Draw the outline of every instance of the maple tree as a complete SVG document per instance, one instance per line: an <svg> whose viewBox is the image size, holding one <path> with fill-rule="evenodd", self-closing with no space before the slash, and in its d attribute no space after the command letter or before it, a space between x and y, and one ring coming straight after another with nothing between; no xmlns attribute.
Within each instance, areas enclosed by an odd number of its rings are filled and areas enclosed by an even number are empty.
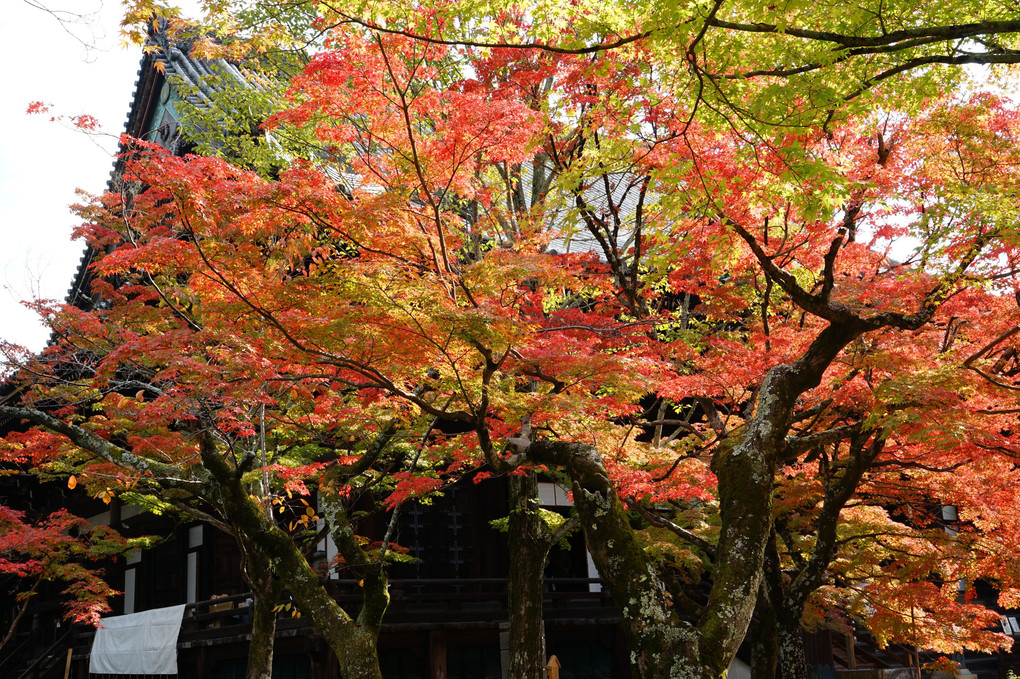
<svg viewBox="0 0 1020 679"><path fill-rule="evenodd" d="M784 185L775 181L759 195L756 190L732 191L735 181L750 188L755 177L750 173L738 173L717 164L725 157L721 153L707 159L705 166L676 184L710 186L722 176L727 185L707 209L709 215L688 223L699 228L676 240L685 248L705 248L687 260L701 267L721 257L726 264L707 278L692 276L684 283L699 295L707 318L729 323L729 332L710 336L684 357L690 371L658 390L660 394L673 398L683 419L670 423L687 431L701 420L709 425L716 441L701 435L696 448L713 450L708 457L719 479L719 490L725 512L726 479L719 463L732 463L732 452L742 457L755 449L747 447L748 428L757 424L776 437L773 462L782 466L777 482L782 483L786 476L797 477L812 491L807 496L793 497L796 503L779 515L770 530L771 513L748 507L737 515L744 521L755 515L762 521L758 535L768 553L776 552L775 537L769 534L785 524L780 534L793 556L780 563L778 553L773 560L772 598L770 604L792 619L786 642L780 644L774 639L772 651L799 646L802 605L796 598L805 597L829 577L827 569L839 543L854 544L845 531L837 544L836 532L841 511L856 491L864 493L864 498L879 496L884 507L920 506L946 496L947 486L934 487L931 480L918 481L913 496L902 489L911 487L906 481L923 469L926 476L943 479L938 483L953 484L949 479L962 479L970 470L982 474L986 464L997 469L992 478L1004 478L997 526L1016 526L1006 490L1013 479L1011 410L992 407L1007 395L985 384L964 378L966 366L995 347L1002 352L999 362L1006 365L1013 349L998 343L1012 335L1011 326L1016 313L1011 296L987 296L982 288L954 288L953 299L939 302L950 316L949 323L919 323L904 346L884 331L879 339L860 341L852 332L838 362L823 361L826 372L816 373L821 383L798 395L797 413L791 410L787 421L762 418L764 404L762 391L769 385L768 377L753 377L755 370L778 378L792 366L771 367L761 354L776 351L778 356L796 357L797 343L805 342L810 313L817 313L830 322L815 341L839 332L839 317L812 303L819 297L841 290L850 297L836 307L840 313L849 311L851 318L858 313L850 309L863 309L881 314L882 304L904 304L910 294L910 275L920 273L919 263L940 266L953 277L952 266L970 267L974 262L958 249L947 256L942 247L961 247L941 238L964 237L969 218L979 234L979 247L982 239L1001 235L1006 251L991 249L992 261L1004 267L997 275L1012 277L1010 222L1013 204L999 191L1011 185L1014 162L1007 146L1013 133L1007 131L1016 113L998 108L1001 103L984 99L957 108L950 106L913 128L898 131L895 144L890 137L869 140L857 137L859 160L865 161L857 168L874 174L852 185L875 193L840 200L833 219L835 239L818 242L814 262L806 251L811 246L808 236L795 237L793 227L803 216L785 192L771 195L783 209L758 214L759 230L756 235L741 226L742 220L733 216L738 198L764 196ZM853 242L858 229L875 220L868 230L881 240L893 234L876 228L906 230L909 219L916 216L919 232L926 236L925 244L916 261L896 262L871 247L859 247ZM978 615L978 624L969 627L975 635L966 641L949 639L937 624L929 624L927 632L934 635L924 640L913 636L912 641L944 647L959 644L990 648L1009 640L981 631L990 619L987 612ZM730 225L750 248L749 268L741 274L726 243L733 235L720 230L714 243L697 242L698 231L714 222ZM914 562L914 576L925 580L941 569L941 580L953 583L940 597L945 609L947 592L971 560L947 556L939 569L933 568L935 550L930 547L921 566ZM715 558L713 574L717 581L721 543L690 535L690 531L646 512L653 524L674 529L694 548ZM964 351L954 342L967 336L957 332L972 323L976 325L993 324L966 341L967 352L975 352L965 360L952 353L945 364L939 352ZM888 534L905 554L904 545L921 537L910 538L909 521ZM746 484L756 478L749 473L730 480L736 484L735 506L746 501ZM842 137L838 134L826 140L841 153L854 150L853 135ZM867 554L855 567L876 569L883 560L882 549ZM938 290L938 276L914 279L927 297ZM1016 577L1001 561L988 571L1008 584ZM639 487L637 493L651 493L650 499L658 503L670 497L658 484L653 489ZM909 154L909 144L922 144L929 164ZM809 191L798 197L814 221L819 213L810 203ZM860 571L852 578L859 584L877 577L880 571L873 570L866 576ZM954 114L961 118L940 132L929 125L935 119L944 126ZM862 531L868 544L883 542L881 533ZM990 124L992 139L973 125L977 120ZM886 166L891 162L889 153L900 154L901 169ZM933 398L939 402L937 421L929 410ZM883 292L882 278L895 281L895 287ZM922 349L925 332L932 338L926 343L933 353L924 354ZM776 298L774 288L781 288L791 299ZM988 336L1000 338L979 352ZM751 588L743 601L750 606L755 592ZM771 235L775 256L765 255ZM681 600L682 589L673 587L674 601ZM981 310L978 320L965 313L976 308ZM929 598L934 588L913 588L916 594L926 591ZM1006 173L991 180L991 167ZM693 615L697 616L702 609L688 601ZM811 293L811 270L819 271ZM727 520L725 514L717 518L725 532ZM917 195L924 196L920 205L908 202ZM973 134L975 141L969 146L960 142ZM781 226L769 225L769 217L781 220ZM776 265L775 260L786 261L789 271ZM967 155L981 147L987 155ZM882 192L890 190L887 203L883 206ZM722 303L708 308L716 294ZM791 531L790 515L800 523ZM762 164L766 175L772 174L768 162ZM783 578L792 577L789 589L784 586ZM893 626L904 629L902 616ZM778 163L770 167L787 168L789 163ZM864 502L859 493L851 504ZM794 368L804 366L803 359L792 364ZM783 675L798 676L786 667ZM988 513L988 501L982 500L983 510ZM996 553L987 544L981 551ZM831 176L838 187L847 185ZM977 214L967 210L980 204ZM724 282L717 293L710 288ZM880 636L890 637L888 626ZM943 219L960 231L954 233ZM939 605L930 597L928 607ZM727 443L726 439L736 435L738 440ZM890 315L895 323L904 317ZM802 557L795 552L807 548ZM920 368L910 366L918 359ZM714 538L718 535L710 530L708 535ZM708 394L701 391L711 384ZM770 431L779 424L780 432ZM886 222L893 215L904 215ZM993 155L997 161L986 163ZM851 268L840 271L841 264ZM973 441L965 446L968 435ZM793 309L782 305L794 303ZM883 297L876 303L875 294ZM771 494L771 487L762 489Z"/></svg>
<svg viewBox="0 0 1020 679"><path fill-rule="evenodd" d="M287 585L302 611L310 616L336 651L346 673L378 676L374 641L387 600L384 559L398 553L392 546L365 546L352 531L345 509L366 494L388 489L388 507L437 486L437 460L453 456L453 468L459 466L456 446L430 434L436 424L401 412L373 414L372 400L332 388L350 384L343 374L304 375L307 366L282 353L277 340L241 340L237 329L220 325L225 319L244 319L245 296L224 276L222 254L228 251L250 257L245 286L260 278L266 289L285 296L307 284L302 269L314 270L316 261L303 262L313 232L292 232L294 214L315 207L325 216L346 202L329 181L300 163L275 184L214 159L173 159L155 148L140 145L138 161L128 165L127 183L141 176L150 188L136 196L112 195L86 213L95 222L85 230L97 254L109 243L121 246L101 257L91 289L104 302L92 311L68 307L48 312L59 341L21 377L31 375L31 390L22 407L3 410L45 428L10 438L38 466L53 462L82 465L77 475L104 498L123 491L157 497L194 516L230 526ZM318 540L316 511L303 500L306 511L277 527L275 509L290 511L284 496L307 495L303 476L314 476L324 519L343 557L341 568L358 579L366 600L360 616L351 619L329 596L301 551ZM173 231L207 225L194 222L208 197L225 208L231 194L237 200L233 217L220 212L212 239ZM407 471L385 476L378 472L405 458L409 448L397 434L398 428L421 429L422 447ZM244 246L231 220L274 219L283 239L259 229ZM47 413L84 413L86 427ZM247 267L242 255L229 266ZM486 146L471 147L472 158Z"/></svg>
<svg viewBox="0 0 1020 679"><path fill-rule="evenodd" d="M105 197L86 213L101 309L48 311L61 341L46 358L28 404L58 413L10 409L61 436L33 432L21 441L38 460L81 460L100 494L151 483L209 503L270 562L354 676L378 676L373 646L385 608L386 541L365 549L346 513L348 498L367 489L390 508L484 462L489 472L526 474L538 464L567 475L592 557L620 609L636 676L719 676L725 671L753 618L776 620L776 638L754 629L756 669L800 677L799 636L803 618L842 604L884 638L944 649L997 646L1005 640L984 631L988 613L954 601L956 581L986 578L1015 590L1015 568L1001 555L1018 528L1013 492L1015 409L1008 406L1016 353L1015 108L988 95L968 101L922 99L957 77L935 68L913 77L907 96L877 85L925 64L1014 60L1010 21L944 24L939 11L849 13L817 36L812 10L707 4L688 22L675 9L599 6L537 6L459 25L434 9L401 15L393 4L355 6L293 85L293 105L268 123L312 133L320 147L268 179L209 158L172 158L141 144L126 176L141 189ZM356 623L326 597L299 546L316 510L281 526L271 518L272 500L317 487L325 520L350 570L364 582L365 605ZM953 536L931 523L932 505L958 505L964 522ZM986 54L930 53L963 34L983 36ZM712 582L707 602L693 600L683 584L706 572ZM117 466L118 481L107 487L110 468L79 458L81 448ZM966 619L965 633L948 635L939 621ZM917 241L913 254L888 251L909 235ZM747 53L777 68L724 61ZM367 31L360 16L388 17ZM79 365L72 379L51 366ZM522 50L522 34L544 43ZM631 507L648 523L636 532Z"/></svg>
<svg viewBox="0 0 1020 679"><path fill-rule="evenodd" d="M15 635L18 623L45 583L60 583L63 587L65 617L71 621L98 625L102 614L110 610L107 599L118 594L102 579L103 571L95 563L121 555L131 549L140 547L144 540L126 540L107 526L92 527L86 521L61 509L36 522L26 521L24 513L5 506L0 507L0 575L11 576L16 584L13 592L15 604L10 625L0 640L0 647L7 645Z"/></svg>
<svg viewBox="0 0 1020 679"><path fill-rule="evenodd" d="M907 346L871 343L849 347L841 361L851 365L850 378L864 376L863 391L849 388L842 376L836 382L855 409L870 401L872 409L854 425L843 402L839 425L846 442L839 446L817 438L805 460L784 460L773 539L767 547L766 563L771 565L769 603L787 618L787 638L799 638L798 627L806 604L823 582L842 582L849 590L829 591L812 616L848 605L856 618L869 624L880 642L896 640L946 652L969 648L996 649L1010 640L987 631L996 614L958 601L957 583L986 577L1008 590L1015 585L1014 563L1002 557L1016 523L1012 499L1014 441L1011 407L1002 408L1004 383L986 373L966 374L976 361L997 352L994 371L1010 370L1012 350L1007 343L1016 311L1009 289L988 296L988 289L970 288L942 304L947 319L914 332ZM982 193L997 182L1010 186L1016 161L1002 142L1010 137L1015 113L994 99L982 98L941 109L897 131L895 155L924 150L930 162L910 168L912 188L900 184L896 194L905 198L920 190L926 198L917 219L928 244L900 267L931 263L938 255L934 225L949 218L954 228L965 228L967 211L977 205L980 233L1009 235L1007 215L1014 207ZM965 523L947 528L937 520L940 504L958 504ZM956 252L943 259L944 266L967 259ZM1001 255L1004 276L1011 276L1010 255ZM959 331L970 325L984 329L969 337ZM981 310L977 319L966 313L975 307ZM893 376L890 365L904 372Z"/></svg>
<svg viewBox="0 0 1020 679"><path fill-rule="evenodd" d="M412 6L388 0L319 3L325 25L355 25L445 45L465 45L483 49L518 48L564 55L595 55L637 51L647 54L643 74L664 83L670 95L701 114L720 114L752 129L821 123L847 109L865 110L899 104L911 107L923 96L938 96L960 84L965 77L960 70L938 66L1017 64L1020 60L1017 44L1019 25L1008 3L938 2L870 2L862 4L706 0L694 3L663 1L638 6L627 2L588 2L562 3L534 0L511 3L427 2ZM228 4L212 2L206 5L212 13L227 11ZM135 2L139 13L150 3ZM909 78L910 87L900 87Z"/></svg>

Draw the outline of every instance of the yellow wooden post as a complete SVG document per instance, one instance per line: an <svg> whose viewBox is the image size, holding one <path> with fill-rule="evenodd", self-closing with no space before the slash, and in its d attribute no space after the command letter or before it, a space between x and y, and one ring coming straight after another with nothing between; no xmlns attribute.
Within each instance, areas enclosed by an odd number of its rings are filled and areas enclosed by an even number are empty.
<svg viewBox="0 0 1020 679"><path fill-rule="evenodd" d="M547 679L559 679L559 673L561 665L556 655L552 655L549 659L546 666L547 672Z"/></svg>

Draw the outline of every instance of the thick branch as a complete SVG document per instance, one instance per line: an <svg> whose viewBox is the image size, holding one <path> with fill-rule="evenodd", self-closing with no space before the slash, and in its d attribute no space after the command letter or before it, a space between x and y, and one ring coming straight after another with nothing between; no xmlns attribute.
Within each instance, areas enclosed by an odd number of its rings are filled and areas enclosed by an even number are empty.
<svg viewBox="0 0 1020 679"><path fill-rule="evenodd" d="M332 537L340 554L344 558L346 565L361 582L364 595L364 604L357 618L357 624L371 630L377 635L389 603L388 582L384 565L378 561L369 558L363 550L340 497L334 493L327 493L320 496L321 505Z"/></svg>
<svg viewBox="0 0 1020 679"><path fill-rule="evenodd" d="M843 426L803 436L787 437L784 448L781 453L781 459L786 460L796 459L800 454L817 446L830 444L850 438L860 433L861 425L857 424Z"/></svg>
<svg viewBox="0 0 1020 679"><path fill-rule="evenodd" d="M1014 326L1014 327L990 341L978 351L967 358L963 363L963 367L973 371L988 381L1002 388L1014 391L1020 391L1020 386L1005 382L982 370L975 365L976 361L987 355L996 347L1001 343L1020 332L1020 326Z"/></svg>
<svg viewBox="0 0 1020 679"><path fill-rule="evenodd" d="M920 28L904 29L885 33L875 36L858 36L827 31L806 29L793 26L781 26L764 23L737 23L714 18L707 21L711 26L739 32L780 35L815 41L829 42L844 48L875 47L883 47L909 40L928 38L951 41L982 35L1010 34L1020 32L1020 21L985 21L973 23L944 26L925 26Z"/></svg>
<svg viewBox="0 0 1020 679"><path fill-rule="evenodd" d="M807 563L788 588L787 597L791 607L798 611L803 607L811 593L823 584L837 544L837 528L841 511L855 491L863 475L884 447L885 441L880 430L875 433L871 444L865 448L862 440L852 446L849 461L842 475L827 482L825 496L816 527L816 539L812 554Z"/></svg>
<svg viewBox="0 0 1020 679"><path fill-rule="evenodd" d="M178 465L166 464L153 459L139 456L106 440L92 432L34 409L0 406L0 417L10 417L28 421L49 431L66 436L72 443L106 461L126 469L130 469L152 476L161 486L180 488L199 494L210 490L208 486L210 480L201 468L183 468Z"/></svg>

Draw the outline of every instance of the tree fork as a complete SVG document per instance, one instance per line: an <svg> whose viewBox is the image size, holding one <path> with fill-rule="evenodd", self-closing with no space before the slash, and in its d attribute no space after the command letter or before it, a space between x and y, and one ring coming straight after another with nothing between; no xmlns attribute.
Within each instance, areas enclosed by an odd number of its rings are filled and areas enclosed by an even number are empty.
<svg viewBox="0 0 1020 679"><path fill-rule="evenodd" d="M269 519L248 493L221 456L211 435L206 433L202 438L200 449L203 464L222 485L225 508L240 530L244 532L273 568L287 583L290 592L302 613L308 615L317 629L337 656L345 679L381 679L376 643L379 628L372 629L356 624L328 592L295 543Z"/></svg>
<svg viewBox="0 0 1020 679"><path fill-rule="evenodd" d="M538 440L527 447L526 454L538 463L554 464L565 469L571 478L575 505L578 510L590 553L623 618L623 630L631 652L631 666L635 677L642 679L666 679L670 677L689 677L693 679L720 676L704 669L699 662L696 630L673 612L651 563L638 542L626 512L615 490L597 450L587 444Z"/></svg>
<svg viewBox="0 0 1020 679"><path fill-rule="evenodd" d="M777 461L793 419L796 400L806 391L818 385L824 372L841 350L864 331L860 324L831 324L819 333L800 359L790 364L776 366L768 371L759 390L754 414L744 430L740 441L725 440L713 457L712 467L718 479L721 529L710 599L699 625L702 663L718 674L725 671L740 645L751 619L761 581L765 548L771 532L773 499L772 494Z"/></svg>

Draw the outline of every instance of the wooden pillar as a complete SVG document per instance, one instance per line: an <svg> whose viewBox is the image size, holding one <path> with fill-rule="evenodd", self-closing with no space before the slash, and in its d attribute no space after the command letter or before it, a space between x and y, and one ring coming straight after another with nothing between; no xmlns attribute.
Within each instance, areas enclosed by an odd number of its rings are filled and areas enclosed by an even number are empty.
<svg viewBox="0 0 1020 679"><path fill-rule="evenodd" d="M196 668L198 677L206 677L212 675L207 673L206 662L206 646L199 646L196 650Z"/></svg>
<svg viewBox="0 0 1020 679"><path fill-rule="evenodd" d="M325 674L324 679L339 679L339 662L332 648L327 645L326 646L327 668Z"/></svg>
<svg viewBox="0 0 1020 679"><path fill-rule="evenodd" d="M312 676L316 679L339 679L339 664L336 656L331 647L326 643L322 637L316 636L314 644L309 655L313 660L313 672ZM314 658L321 658L322 662L315 662Z"/></svg>
<svg viewBox="0 0 1020 679"><path fill-rule="evenodd" d="M446 636L444 631L435 630L430 632L429 641L429 658L430 666L429 679L446 679L447 675L447 661Z"/></svg>

